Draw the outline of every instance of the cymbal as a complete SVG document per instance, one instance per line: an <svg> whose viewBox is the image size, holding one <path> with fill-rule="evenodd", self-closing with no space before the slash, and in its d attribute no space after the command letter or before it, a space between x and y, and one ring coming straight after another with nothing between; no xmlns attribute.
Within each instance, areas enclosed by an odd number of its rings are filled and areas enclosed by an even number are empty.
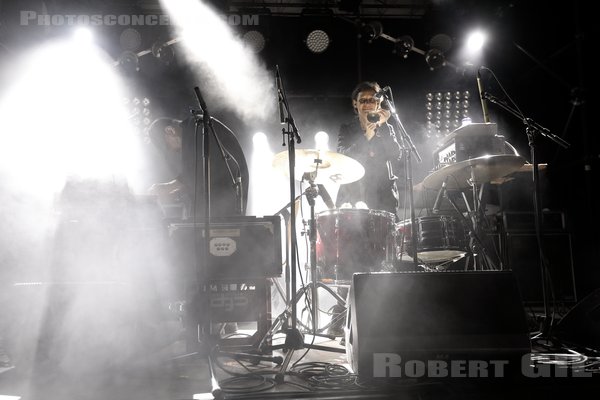
<svg viewBox="0 0 600 400"><path fill-rule="evenodd" d="M295 176L296 180L301 180L306 172L311 174L315 183L323 184L330 183L345 184L357 181L363 177L365 172L364 168L359 162L352 158L342 154L330 151L311 149L295 149ZM288 151L283 151L275 155L272 164L274 168L289 177L289 158ZM319 164L315 160L320 160Z"/></svg>
<svg viewBox="0 0 600 400"><path fill-rule="evenodd" d="M502 177L495 179L490 182L491 184L500 185L504 183L509 182L515 179L515 175L521 173L531 173L533 170L533 164L525 164L517 170L510 174L510 176ZM542 171L546 170L548 164L544 163L542 164L538 164L538 171Z"/></svg>
<svg viewBox="0 0 600 400"><path fill-rule="evenodd" d="M508 155L489 155L462 161L448 165L428 175L423 181L423 187L430 189L439 189L446 179L446 189L457 189L469 187L473 175L476 184L486 183L505 176L519 170L526 161L522 156Z"/></svg>

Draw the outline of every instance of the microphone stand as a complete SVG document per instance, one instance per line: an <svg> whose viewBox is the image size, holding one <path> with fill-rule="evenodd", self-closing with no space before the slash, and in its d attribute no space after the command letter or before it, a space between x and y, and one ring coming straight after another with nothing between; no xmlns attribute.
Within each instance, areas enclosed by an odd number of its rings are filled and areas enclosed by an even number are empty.
<svg viewBox="0 0 600 400"><path fill-rule="evenodd" d="M208 108L201 94L199 87L194 87L194 91L204 116L202 119L203 157L203 175L204 215L204 246L202 260L202 268L197 268L198 290L204 294L205 289L208 265L208 256L210 248L210 190L211 186L210 177L210 171L209 130L213 129L212 122ZM194 230L197 222L195 208L196 204L195 194L194 196L194 204L192 205ZM201 296L203 304L206 304L204 296ZM197 133L198 120L196 119L195 123ZM204 327L200 327L201 332ZM197 143L197 138L194 142Z"/></svg>
<svg viewBox="0 0 600 400"><path fill-rule="evenodd" d="M238 177L235 176L228 162L229 156L215 131L209 111L198 86L193 88L202 111L202 116L197 112L192 112L195 119L196 133L200 119L202 123L203 151L204 217L204 245L201 268L197 266L198 291L197 295L203 305L207 304L206 288L208 277L207 273L210 247L211 217L210 201L211 197L210 193L211 189L210 168L211 164L210 157L210 134L211 132L224 160L232 182L236 190L236 210L239 215L245 215L241 171L238 163ZM208 362L212 388L212 393L215 398L222 398L222 392L213 365L213 351L208 348ZM253 356L243 353L239 354L233 353L228 353L229 356L238 359L262 360L276 362L272 359L251 358ZM210 324L208 328L208 335L205 331L206 319L200 323L200 331L203 335L203 340L210 335ZM193 211L193 226L196 231L195 195L194 198ZM210 345L208 339L205 343ZM194 140L195 146L198 141Z"/></svg>
<svg viewBox="0 0 600 400"><path fill-rule="evenodd" d="M383 101L391 113L398 128L400 133L400 141L402 144L398 143L395 133L393 135L393 139L399 146L404 154L406 179L408 188L411 225L414 231L416 225L416 218L414 204L414 193L412 181L412 159L411 154L414 154L418 162L422 162L422 159L417 150L410 136L404 127L396 111L396 109L393 103L393 99L390 94L391 90L385 91ZM412 256L413 260L414 269L418 270L417 247L417 235L413 232L411 236L413 252Z"/></svg>
<svg viewBox="0 0 600 400"><path fill-rule="evenodd" d="M491 94L483 92L483 98L497 105L519 119L524 124L530 150L531 160L533 165L532 176L534 187L533 195L534 221L540 261L540 271L542 283L542 291L545 317L541 331L542 335L546 336L550 333L552 316L550 315L549 306L550 295L553 289L551 283L551 278L547 264L547 260L544 253L542 243L542 216L539 183L539 172L537 156L535 149L535 142L536 136L540 135L552 141L565 149L570 147L569 143L563 139L555 135L548 129L542 126L530 118L525 117L520 111L511 107Z"/></svg>
<svg viewBox="0 0 600 400"><path fill-rule="evenodd" d="M236 200L236 213L239 215L245 215L244 198L242 175L241 167L238 162L225 148L213 127L212 120L217 121L222 126L233 134L233 132L222 122L212 116L208 116L211 120L209 125L213 136L218 147L221 155L225 163L232 185L235 190ZM204 115L192 109L192 113L196 119L196 122L204 119ZM228 161L233 158L238 170L237 176L233 171Z"/></svg>
<svg viewBox="0 0 600 400"><path fill-rule="evenodd" d="M296 289L297 249L297 239L294 231L296 226L295 193L295 143L301 143L301 138L290 109L281 79L278 66L277 71L276 82L281 121L282 124L287 124L287 129L282 127L283 145L288 147L289 174L290 208L291 244L290 243L291 263L288 272L291 276L291 288L289 288L292 295L291 304L291 316L288 327L285 332L286 337L284 347L288 351L280 370L276 376L276 381L283 382L285 372L295 351L304 348L304 337L297 327Z"/></svg>

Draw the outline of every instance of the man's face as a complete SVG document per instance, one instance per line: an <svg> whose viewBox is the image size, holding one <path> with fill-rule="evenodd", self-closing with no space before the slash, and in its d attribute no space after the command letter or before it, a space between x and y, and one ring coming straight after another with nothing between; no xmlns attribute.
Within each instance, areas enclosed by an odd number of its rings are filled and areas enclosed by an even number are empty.
<svg viewBox="0 0 600 400"><path fill-rule="evenodd" d="M378 110L380 106L381 100L378 101L374 98L375 92L374 90L366 90L358 93L356 100L353 100L353 104L359 115L365 115L370 112Z"/></svg>

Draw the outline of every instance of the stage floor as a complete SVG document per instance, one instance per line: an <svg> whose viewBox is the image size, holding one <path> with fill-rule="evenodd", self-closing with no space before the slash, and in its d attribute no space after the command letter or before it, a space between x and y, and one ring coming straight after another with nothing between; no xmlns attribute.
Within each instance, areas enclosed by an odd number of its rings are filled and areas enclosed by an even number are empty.
<svg viewBox="0 0 600 400"><path fill-rule="evenodd" d="M279 364L265 361L253 362L214 354L212 365L218 385L211 381L211 369L206 354L196 353L186 354L186 346L183 340L178 340L163 349L148 349L147 353L137 359L113 365L101 365L90 360L47 360L27 366L11 366L7 359L0 375L0 398L41 399L45 400L86 399L161 400L212 399L216 393L223 399L385 399L472 399L541 398L562 399L597 388L599 380L597 353L587 356L589 376L540 378L519 377L512 379L466 377L441 380L405 378L385 381L365 381L352 374L340 337L335 339L318 336L306 335L305 343L321 346L330 350L307 348L295 350L285 371ZM533 348L533 353L547 360L567 363L568 355L560 356L554 351L548 351L543 344ZM284 345L285 335L276 334L272 346ZM286 358L287 352L276 348L270 356ZM223 351L227 350L227 339L220 344ZM238 332L244 335L243 325ZM79 368L74 365L88 365Z"/></svg>

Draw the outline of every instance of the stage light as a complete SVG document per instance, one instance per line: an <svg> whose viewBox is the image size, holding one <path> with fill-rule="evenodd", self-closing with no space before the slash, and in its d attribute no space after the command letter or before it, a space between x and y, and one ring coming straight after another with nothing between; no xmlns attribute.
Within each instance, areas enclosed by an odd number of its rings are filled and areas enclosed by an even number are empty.
<svg viewBox="0 0 600 400"><path fill-rule="evenodd" d="M175 56L174 50L172 46L171 40L170 42L155 42L152 46L151 51L152 55L158 59L166 65L168 65L174 60Z"/></svg>
<svg viewBox="0 0 600 400"><path fill-rule="evenodd" d="M122 49L129 51L135 51L139 49L142 43L142 38L140 32L132 28L128 28L123 31L120 35L119 41Z"/></svg>
<svg viewBox="0 0 600 400"><path fill-rule="evenodd" d="M314 53L318 54L322 53L327 50L330 44L330 38L328 34L324 31L319 29L317 29L310 32L307 36L306 41L306 45L309 50Z"/></svg>
<svg viewBox="0 0 600 400"><path fill-rule="evenodd" d="M440 68L446 65L444 54L438 49L430 49L425 55L425 59L431 71Z"/></svg>
<svg viewBox="0 0 600 400"><path fill-rule="evenodd" d="M383 25L378 21L372 21L368 23L361 23L360 28L360 36L365 38L369 43L378 38L383 34Z"/></svg>
<svg viewBox="0 0 600 400"><path fill-rule="evenodd" d="M123 72L131 74L140 71L139 64L139 59L137 55L131 51L123 51L119 57L117 63Z"/></svg>
<svg viewBox="0 0 600 400"><path fill-rule="evenodd" d="M93 42L93 38L94 36L91 30L83 27L79 27L73 32L73 36L75 41L81 44L87 45L92 43Z"/></svg>
<svg viewBox="0 0 600 400"><path fill-rule="evenodd" d="M286 203L285 190L279 191L274 195L273 187L278 186L285 187L285 177L281 176L278 172L273 170L272 163L274 154L271 148L266 134L262 132L256 132L252 138L253 144L251 154L249 158L249 176L251 184L249 187L247 212L251 215L270 215L279 209L281 205Z"/></svg>
<svg viewBox="0 0 600 400"><path fill-rule="evenodd" d="M426 92L425 96L425 101L424 105L425 111L425 123L426 121L425 136L428 138L441 138L461 126L461 121L470 117L470 92L466 90L464 91L457 90L451 91Z"/></svg>
<svg viewBox="0 0 600 400"><path fill-rule="evenodd" d="M135 142L135 134L127 107L123 102L125 85L112 64L107 63L108 56L103 50L92 43L83 43L79 37L68 40L59 40L48 43L23 56L16 64L19 66L10 86L3 94L0 104L0 130L4 141L12 141L9 152L0 152L0 169L8 165L15 177L33 187L40 193L50 193L62 186L67 176L75 175L81 178L102 178L110 176L127 176L137 168L138 154ZM35 119L31 120L31 93L36 93L36 101L45 106L36 108ZM39 121L44 121L42 131L39 127ZM18 121L18 125L10 126L12 121ZM24 140L36 146L25 145ZM19 131L19 135L10 134Z"/></svg>
<svg viewBox="0 0 600 400"><path fill-rule="evenodd" d="M403 36L398 39L394 45L393 53L401 55L403 58L407 58L409 53L410 53L414 46L414 40L409 36Z"/></svg>
<svg viewBox="0 0 600 400"><path fill-rule="evenodd" d="M256 132L253 137L253 144L255 148L255 151L258 150L268 149L268 143L267 138L265 133L261 132Z"/></svg>
<svg viewBox="0 0 600 400"><path fill-rule="evenodd" d="M444 53L448 52L452 48L453 42L449 35L443 34L435 34L429 41L429 47L432 49L437 49Z"/></svg>
<svg viewBox="0 0 600 400"><path fill-rule="evenodd" d="M248 30L242 37L245 46L250 49L255 53L259 53L265 48L266 40L262 32L255 30Z"/></svg>
<svg viewBox="0 0 600 400"><path fill-rule="evenodd" d="M487 39L487 35L483 32L478 30L469 35L466 42L466 48L469 53L478 52L482 49Z"/></svg>
<svg viewBox="0 0 600 400"><path fill-rule="evenodd" d="M320 131L315 134L314 138L315 142L315 148L319 150L329 150L329 136L326 132L322 131Z"/></svg>

